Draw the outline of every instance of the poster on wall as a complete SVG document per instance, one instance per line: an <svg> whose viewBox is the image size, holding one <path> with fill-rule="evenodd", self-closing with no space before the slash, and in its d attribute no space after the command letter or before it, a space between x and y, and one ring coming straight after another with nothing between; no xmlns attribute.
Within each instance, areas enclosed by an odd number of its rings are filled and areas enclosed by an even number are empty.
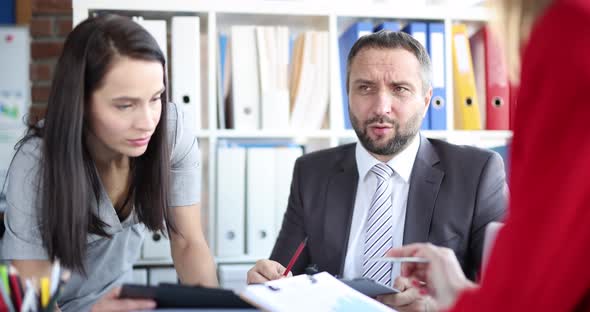
<svg viewBox="0 0 590 312"><path fill-rule="evenodd" d="M30 42L28 28L17 26L0 26L0 71L0 212L5 209L5 186L7 171L13 156L15 144L20 140L26 129L25 117L26 118L30 104L30 79L29 74L30 52Z"/></svg>

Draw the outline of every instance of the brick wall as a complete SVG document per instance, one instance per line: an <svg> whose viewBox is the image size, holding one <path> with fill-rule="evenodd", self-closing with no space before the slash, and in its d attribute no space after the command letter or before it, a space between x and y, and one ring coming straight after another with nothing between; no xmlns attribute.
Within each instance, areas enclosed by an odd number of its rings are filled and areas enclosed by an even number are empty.
<svg viewBox="0 0 590 312"><path fill-rule="evenodd" d="M32 85L31 93L32 101L31 114L30 119L34 122L44 115L46 104L48 98L55 65L62 49L65 38L72 28L72 0L31 0L31 18L30 22L31 46L31 56L30 73Z"/></svg>

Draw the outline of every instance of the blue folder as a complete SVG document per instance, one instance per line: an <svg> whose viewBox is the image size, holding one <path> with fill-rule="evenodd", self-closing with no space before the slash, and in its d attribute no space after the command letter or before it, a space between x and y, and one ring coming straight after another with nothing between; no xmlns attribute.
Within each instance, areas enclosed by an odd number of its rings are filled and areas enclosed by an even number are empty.
<svg viewBox="0 0 590 312"><path fill-rule="evenodd" d="M400 31L401 27L400 23L399 22L389 21L387 22L383 22L375 27L374 30L374 32L379 32L377 31L383 30L396 31L394 32Z"/></svg>
<svg viewBox="0 0 590 312"><path fill-rule="evenodd" d="M13 25L16 23L15 14L15 0L0 0L0 25Z"/></svg>
<svg viewBox="0 0 590 312"><path fill-rule="evenodd" d="M416 39L422 43L428 51L427 39L426 41L427 33L427 27L426 23L422 22L410 22L401 30L411 35ZM431 130L430 119L430 113L428 110L422 122L421 126L421 130Z"/></svg>
<svg viewBox="0 0 590 312"><path fill-rule="evenodd" d="M344 124L346 129L352 129L351 122L349 116L347 87L346 82L347 64L347 60L350 50L359 37L367 33L371 33L373 29L373 25L368 22L357 22L349 27L339 38L339 51L340 63L341 85Z"/></svg>
<svg viewBox="0 0 590 312"><path fill-rule="evenodd" d="M446 115L447 104L446 91L445 39L444 23L428 23L428 33L427 38L428 52L432 61L433 79L432 83L433 89L433 94L429 108L430 126L432 130L447 130Z"/></svg>

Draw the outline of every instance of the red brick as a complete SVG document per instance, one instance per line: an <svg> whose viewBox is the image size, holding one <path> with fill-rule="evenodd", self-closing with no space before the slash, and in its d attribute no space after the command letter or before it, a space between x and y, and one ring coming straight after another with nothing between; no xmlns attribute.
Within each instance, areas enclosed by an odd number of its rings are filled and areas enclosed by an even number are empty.
<svg viewBox="0 0 590 312"><path fill-rule="evenodd" d="M47 109L45 105L33 105L30 107L29 116L29 122L30 124L34 124L45 117L46 111Z"/></svg>
<svg viewBox="0 0 590 312"><path fill-rule="evenodd" d="M41 59L54 58L58 57L61 53L64 44L63 39L59 41L43 42L35 41L31 43L31 59Z"/></svg>
<svg viewBox="0 0 590 312"><path fill-rule="evenodd" d="M49 17L34 17L31 21L30 26L30 30L31 36L35 38L49 36L53 35L53 18Z"/></svg>
<svg viewBox="0 0 590 312"><path fill-rule="evenodd" d="M59 36L65 37L66 36L71 32L72 28L72 19L70 18L62 18L64 19L60 19L56 20L56 34Z"/></svg>
<svg viewBox="0 0 590 312"><path fill-rule="evenodd" d="M70 14L72 11L72 0L31 0L33 14L44 13L65 13Z"/></svg>
<svg viewBox="0 0 590 312"><path fill-rule="evenodd" d="M33 103L34 102L39 102L46 103L48 99L50 91L50 86L48 85L34 85L31 90L31 95Z"/></svg>
<svg viewBox="0 0 590 312"><path fill-rule="evenodd" d="M33 81L48 81L52 79L54 65L53 64L41 63L34 63L30 65L30 79Z"/></svg>

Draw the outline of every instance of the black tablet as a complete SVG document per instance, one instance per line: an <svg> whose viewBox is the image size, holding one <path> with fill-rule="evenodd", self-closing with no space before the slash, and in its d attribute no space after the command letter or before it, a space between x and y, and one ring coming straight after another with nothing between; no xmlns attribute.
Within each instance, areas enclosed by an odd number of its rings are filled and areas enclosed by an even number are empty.
<svg viewBox="0 0 590 312"><path fill-rule="evenodd" d="M399 293L400 291L392 287L381 284L373 280L366 278L358 278L354 279L341 279L340 281L344 283L350 287L362 293L367 296L372 297L376 297L380 295L384 295L388 294Z"/></svg>
<svg viewBox="0 0 590 312"><path fill-rule="evenodd" d="M251 308L255 308L236 295L233 291L219 288L212 288L175 284L161 283L157 286L148 286L129 284L123 284L119 298L142 299L152 299L156 301L158 308Z"/></svg>
<svg viewBox="0 0 590 312"><path fill-rule="evenodd" d="M156 300L157 291L157 287L141 285L131 284L124 284L121 289L120 293L119 298L140 299L149 299Z"/></svg>

